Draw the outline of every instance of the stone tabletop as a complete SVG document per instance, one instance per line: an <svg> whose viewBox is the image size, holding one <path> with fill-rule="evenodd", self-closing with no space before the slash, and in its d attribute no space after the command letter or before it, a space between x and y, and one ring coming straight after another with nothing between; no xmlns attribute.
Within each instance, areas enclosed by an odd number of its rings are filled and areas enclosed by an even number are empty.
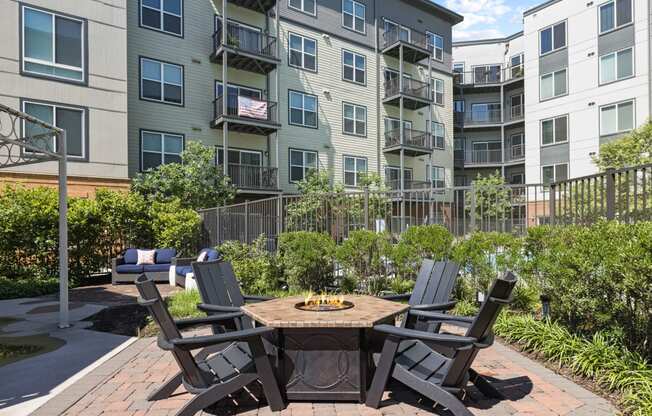
<svg viewBox="0 0 652 416"><path fill-rule="evenodd" d="M404 312L408 309L409 305L385 300L370 296L363 296L345 295L344 299L354 304L353 308L339 311L321 312L303 311L295 308L296 304L303 301L304 297L300 296L286 297L258 303L248 304L242 307L242 311L252 319L266 326L276 328L371 328L376 324L391 317Z"/></svg>

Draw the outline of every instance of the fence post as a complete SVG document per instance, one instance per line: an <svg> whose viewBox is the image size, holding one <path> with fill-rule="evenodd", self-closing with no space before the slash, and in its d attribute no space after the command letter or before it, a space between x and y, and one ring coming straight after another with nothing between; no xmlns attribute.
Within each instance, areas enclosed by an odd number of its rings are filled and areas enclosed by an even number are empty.
<svg viewBox="0 0 652 416"><path fill-rule="evenodd" d="M369 190L368 186L365 186L364 189L364 229L367 230L369 229Z"/></svg>
<svg viewBox="0 0 652 416"><path fill-rule="evenodd" d="M245 214L244 219L245 239L245 243L249 245L249 202L247 199L244 204Z"/></svg>
<svg viewBox="0 0 652 416"><path fill-rule="evenodd" d="M476 227L476 211L477 207L476 194L475 184L472 182L470 190L471 194L471 203L470 218L470 222L471 232L475 231Z"/></svg>
<svg viewBox="0 0 652 416"><path fill-rule="evenodd" d="M276 238L278 238L283 231L283 197L284 196L280 195L277 198L277 205L276 212L277 210L276 221Z"/></svg>
<svg viewBox="0 0 652 416"><path fill-rule="evenodd" d="M609 220L613 220L615 217L616 189L615 191L615 169L608 169L605 174L606 174L606 218Z"/></svg>
<svg viewBox="0 0 652 416"><path fill-rule="evenodd" d="M552 183L551 182L549 193L550 193L549 198L549 207L550 223L551 225L555 225L556 221L556 188L557 190L556 184Z"/></svg>

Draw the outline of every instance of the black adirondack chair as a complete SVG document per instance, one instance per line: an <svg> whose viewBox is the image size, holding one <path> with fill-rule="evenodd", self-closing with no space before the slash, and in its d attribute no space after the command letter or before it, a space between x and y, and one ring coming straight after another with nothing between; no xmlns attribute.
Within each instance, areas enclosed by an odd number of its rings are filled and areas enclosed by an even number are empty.
<svg viewBox="0 0 652 416"><path fill-rule="evenodd" d="M157 390L157 394L150 396L149 400L163 399L168 397L182 381L187 391L195 396L176 413L177 416L190 416L216 403L223 398L256 381L260 381L265 396L272 411L281 411L285 406L272 366L263 346L262 336L271 332L272 328L253 328L214 335L202 336L182 337L181 330L204 325L221 324L230 324L241 312L181 320L173 320L166 307L154 282L142 274L135 282L140 294L139 303L147 308L162 332L158 338L158 345L163 349L171 352L182 371ZM225 343L229 343L227 347L203 360L193 357L191 351Z"/></svg>
<svg viewBox="0 0 652 416"><path fill-rule="evenodd" d="M239 283L236 277L232 266L229 262L219 261L208 261L206 262L196 262L192 263L193 272L199 291L202 301L197 307L208 314L238 312L245 303L258 302L272 299L272 297L243 295ZM238 329L249 328L254 327L249 317L243 316L236 324Z"/></svg>
<svg viewBox="0 0 652 416"><path fill-rule="evenodd" d="M373 328L387 336L381 353L373 355L377 368L366 401L367 406L378 408L384 391L390 376L449 410L456 416L472 416L471 412L465 407L462 401L467 383L472 380L471 366L479 350L493 344L493 326L502 307L511 301L511 294L517 280L513 274L509 272L493 283L486 299L475 318L463 318L430 312L416 311L408 311L423 316L427 314L429 319L436 319L439 314L442 322L462 322L469 325L464 336L440 334L388 325L379 325ZM448 357L437 352L425 343L436 343L452 349L456 352Z"/></svg>

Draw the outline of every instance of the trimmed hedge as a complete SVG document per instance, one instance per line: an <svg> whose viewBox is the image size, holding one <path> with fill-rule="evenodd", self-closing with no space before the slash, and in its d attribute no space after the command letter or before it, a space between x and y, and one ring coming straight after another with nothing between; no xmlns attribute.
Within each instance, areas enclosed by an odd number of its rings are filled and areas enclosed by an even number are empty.
<svg viewBox="0 0 652 416"><path fill-rule="evenodd" d="M322 233L301 231L281 234L278 245L278 260L291 291L299 291L303 290L320 291L324 289L333 282L334 258L336 246L331 237Z"/></svg>
<svg viewBox="0 0 652 416"><path fill-rule="evenodd" d="M12 280L0 276L0 299L13 299L25 297L37 297L57 292L60 284L56 278L51 278L41 279L43 278Z"/></svg>

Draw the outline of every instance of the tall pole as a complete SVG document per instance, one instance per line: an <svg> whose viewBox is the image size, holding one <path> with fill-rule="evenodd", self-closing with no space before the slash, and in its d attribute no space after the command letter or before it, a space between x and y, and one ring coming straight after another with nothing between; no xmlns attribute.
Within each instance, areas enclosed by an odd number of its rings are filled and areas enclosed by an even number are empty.
<svg viewBox="0 0 652 416"><path fill-rule="evenodd" d="M280 59L281 53L281 48L280 15L279 4L278 0L275 7L276 44L276 57ZM277 188L280 188L280 158L279 154L280 150L280 142L279 144L280 136L278 130L275 133L275 162L277 181ZM279 118L280 112L280 71L278 67L275 70L275 96L277 118Z"/></svg>
<svg viewBox="0 0 652 416"><path fill-rule="evenodd" d="M222 77L223 95L222 93L223 106L222 117L225 118L228 114L228 75L227 71L228 63L228 53L226 47L228 38L227 35L228 27L227 4L227 0L222 0L222 42L223 48ZM223 121L223 161L224 165L223 167L225 176L229 176L228 143L228 121Z"/></svg>
<svg viewBox="0 0 652 416"><path fill-rule="evenodd" d="M66 132L63 131L57 135L59 141L58 148L58 153L60 153L59 166L59 267L60 271L59 282L60 289L59 298L59 328L65 328L69 327L68 292L68 235L67 212L67 143Z"/></svg>
<svg viewBox="0 0 652 416"><path fill-rule="evenodd" d="M404 56L404 52L402 43L399 43L399 116L400 148L400 190L401 198L400 202L401 228L401 233L405 227L405 195L404 158L404 138L404 114L403 81L404 64L403 60ZM400 28L399 30L399 37L400 35Z"/></svg>
<svg viewBox="0 0 652 416"><path fill-rule="evenodd" d="M433 188L433 167L432 158L434 150L433 132L432 125L433 102L435 93L435 89L433 88L432 67L432 57L428 55L428 85L430 97L430 102L428 107L428 111L426 131L427 142L429 150L426 176L426 180L429 180L429 187L430 192L428 193L429 203L429 216L428 224L434 224L433 214L433 201L434 197Z"/></svg>

